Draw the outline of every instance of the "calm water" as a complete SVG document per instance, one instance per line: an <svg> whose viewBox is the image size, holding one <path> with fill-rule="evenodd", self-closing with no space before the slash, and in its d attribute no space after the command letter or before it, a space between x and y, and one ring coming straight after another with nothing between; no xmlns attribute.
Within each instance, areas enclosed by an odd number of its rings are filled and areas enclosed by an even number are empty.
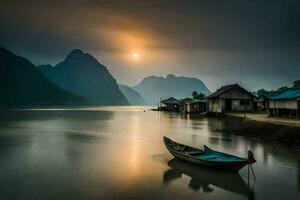
<svg viewBox="0 0 300 200"><path fill-rule="evenodd" d="M204 118L192 119L180 115L147 111L143 113L144 107L100 107L94 108L59 110L26 110L0 111L0 199L123 199L231 199L300 199L300 156L299 152L266 145L239 137L217 132L223 125L222 121ZM165 148L162 142L163 134L177 141L199 147L206 144L212 148L245 157L248 149L252 149L258 161L254 166L257 178L255 182L251 178L250 193L247 178L247 167L241 170L239 174L230 174L197 167L172 158Z"/></svg>

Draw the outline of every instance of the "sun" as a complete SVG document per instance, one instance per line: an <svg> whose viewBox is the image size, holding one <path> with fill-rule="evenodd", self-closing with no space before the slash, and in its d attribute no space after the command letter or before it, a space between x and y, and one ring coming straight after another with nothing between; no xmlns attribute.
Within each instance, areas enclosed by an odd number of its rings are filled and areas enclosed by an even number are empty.
<svg viewBox="0 0 300 200"><path fill-rule="evenodd" d="M140 57L139 53L136 52L132 54L133 59L138 60Z"/></svg>

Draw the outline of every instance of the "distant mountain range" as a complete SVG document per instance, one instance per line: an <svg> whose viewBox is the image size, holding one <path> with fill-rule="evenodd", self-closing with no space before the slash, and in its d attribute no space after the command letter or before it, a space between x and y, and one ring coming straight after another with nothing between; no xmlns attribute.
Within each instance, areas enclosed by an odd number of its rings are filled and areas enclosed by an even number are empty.
<svg viewBox="0 0 300 200"><path fill-rule="evenodd" d="M87 104L87 102L84 98L61 89L55 84L47 79L31 62L24 58L16 55L5 49L0 47L0 89L1 95L0 102L0 106L18 106L41 105L70 105Z"/></svg>
<svg viewBox="0 0 300 200"><path fill-rule="evenodd" d="M0 47L0 87L1 91L0 106L39 105L79 105L83 104L104 105L156 105L160 98L166 98L172 96L176 98L181 98L190 97L194 91L208 95L210 92L201 80L195 78L181 77L177 77L173 75L169 75L166 77L161 77L151 76L144 78L142 82L134 87L118 84L114 78L109 72L105 66L100 63L92 56L77 49L72 51L64 60L55 66L47 65L41 65L37 67L25 58L16 55L5 49Z"/></svg>
<svg viewBox="0 0 300 200"><path fill-rule="evenodd" d="M144 105L146 104L142 96L136 91L130 87L128 86L119 84L119 87L120 89L127 99L129 101L130 105Z"/></svg>
<svg viewBox="0 0 300 200"><path fill-rule="evenodd" d="M71 52L64 60L55 66L47 65L42 65L38 66L41 71L47 78L55 83L63 89L73 92L75 94L85 97L91 104L100 105L129 105L128 101L124 95L120 90L116 81L106 68L106 67L97 61L94 57L87 53L83 53L81 50L77 49Z"/></svg>
<svg viewBox="0 0 300 200"><path fill-rule="evenodd" d="M177 77L171 74L170 74L165 77L150 76L143 79L141 83L132 88L140 93L146 102L146 104L152 105L156 105L161 98L166 98L171 97L180 98L191 97L193 92L196 91L207 95L211 93L202 81L196 78L192 78L180 76Z"/></svg>

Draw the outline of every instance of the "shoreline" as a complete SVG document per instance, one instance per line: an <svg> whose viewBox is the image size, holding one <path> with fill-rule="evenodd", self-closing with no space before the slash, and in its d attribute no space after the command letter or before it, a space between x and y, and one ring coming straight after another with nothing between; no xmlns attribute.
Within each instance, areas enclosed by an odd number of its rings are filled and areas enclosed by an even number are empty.
<svg viewBox="0 0 300 200"><path fill-rule="evenodd" d="M225 115L224 120L224 127L218 131L223 131L227 133L246 137L247 138L259 141L265 143L278 146L285 146L290 148L300 150L300 126L296 126L287 124L281 124L275 123L271 121L269 122L265 121L261 121L249 118L244 118L238 115L234 115L228 114L230 115Z"/></svg>

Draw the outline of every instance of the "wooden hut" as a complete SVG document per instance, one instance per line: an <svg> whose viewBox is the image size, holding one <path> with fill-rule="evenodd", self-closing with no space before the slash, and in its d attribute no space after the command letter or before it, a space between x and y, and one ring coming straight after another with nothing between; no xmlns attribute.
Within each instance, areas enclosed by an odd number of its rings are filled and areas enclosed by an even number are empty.
<svg viewBox="0 0 300 200"><path fill-rule="evenodd" d="M179 107L179 109L181 113L202 113L207 111L208 109L208 107L207 100L201 100L189 98L185 98L185 99L180 100Z"/></svg>
<svg viewBox="0 0 300 200"><path fill-rule="evenodd" d="M173 97L171 97L169 98L161 101L161 102L164 106L163 105L164 109L163 110L171 112L179 112L179 107L180 101L177 99Z"/></svg>
<svg viewBox="0 0 300 200"><path fill-rule="evenodd" d="M254 99L255 107L256 110L260 111L264 111L268 110L269 106L269 103L270 97L269 97L266 95L263 94Z"/></svg>
<svg viewBox="0 0 300 200"><path fill-rule="evenodd" d="M187 107L187 105L186 107L187 103L195 101L191 98L184 98L186 99L181 99L179 105L179 109L181 113L186 113L187 111L186 112Z"/></svg>
<svg viewBox="0 0 300 200"><path fill-rule="evenodd" d="M209 101L209 111L217 113L228 112L246 112L253 111L254 107L254 103L253 100L256 96L251 93L237 84L233 84L231 85L223 86L215 92L209 95L207 98Z"/></svg>
<svg viewBox="0 0 300 200"><path fill-rule="evenodd" d="M298 90L287 90L282 93L279 95L275 96L270 99L269 107L269 111L272 116L284 116L295 117L299 118L300 112L300 89L296 89Z"/></svg>
<svg viewBox="0 0 300 200"><path fill-rule="evenodd" d="M207 111L208 110L207 101L205 100L199 100L195 99L197 100L190 101L186 103L185 104L185 112L188 113L203 113Z"/></svg>

